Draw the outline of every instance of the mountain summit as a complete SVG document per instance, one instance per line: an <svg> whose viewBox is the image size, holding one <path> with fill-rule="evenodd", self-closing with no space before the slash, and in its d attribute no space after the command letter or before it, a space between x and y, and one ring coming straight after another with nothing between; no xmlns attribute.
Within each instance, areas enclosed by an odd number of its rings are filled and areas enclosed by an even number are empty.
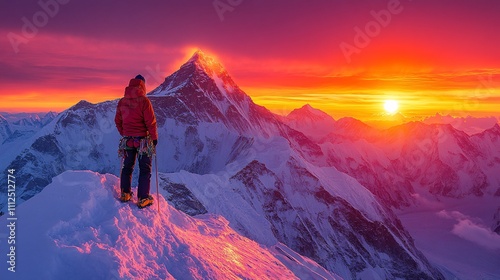
<svg viewBox="0 0 500 280"><path fill-rule="evenodd" d="M213 57L207 55L203 52L201 50L197 50L193 55L186 63L187 64L194 64L202 70L211 76L229 76L226 71L222 64Z"/></svg>
<svg viewBox="0 0 500 280"><path fill-rule="evenodd" d="M324 112L320 110L313 108L311 105L307 104L299 108L294 110L287 115L284 120L290 127L301 132L315 140L319 140L333 131L335 123L335 120L331 116Z"/></svg>
<svg viewBox="0 0 500 280"><path fill-rule="evenodd" d="M156 101L170 107L165 114L170 115L173 109L176 115L183 115L187 119L195 121L203 121L213 123L222 122L228 128L239 133L263 135L270 135L281 124L275 115L265 108L254 103L250 97L238 87L220 62L198 50L192 57L175 72L166 78L162 84L148 94L152 101L157 97L161 97ZM154 110L158 114L162 114L163 105L159 111ZM162 97L171 97L166 99Z"/></svg>
<svg viewBox="0 0 500 280"><path fill-rule="evenodd" d="M167 77L161 85L148 94L151 96L164 96L170 93L187 82L194 80L200 82L204 79L213 80L217 85L221 89L228 92L232 92L236 89L240 90L221 63L214 58L205 54L201 50L197 50L189 60L180 67L178 71Z"/></svg>

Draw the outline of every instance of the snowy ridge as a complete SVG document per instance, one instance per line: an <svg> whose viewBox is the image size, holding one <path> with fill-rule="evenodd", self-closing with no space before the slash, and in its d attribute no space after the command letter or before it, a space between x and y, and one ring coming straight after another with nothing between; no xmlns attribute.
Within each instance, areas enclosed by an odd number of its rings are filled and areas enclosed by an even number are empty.
<svg viewBox="0 0 500 280"><path fill-rule="evenodd" d="M160 197L161 214L156 213L156 206L141 210L131 203L121 203L116 199L119 188L118 178L110 174L102 175L88 171L69 171L60 175L38 195L18 208L18 216L23 218L23 222L19 224L17 240L21 241L17 247L18 263L15 274L16 279L117 279L298 279L341 279L308 259L300 256L282 244L266 249L234 232L223 217L214 215L205 215L192 218L168 205L164 199ZM11 279L12 273L4 269L0 273L1 279ZM2 217L1 222L7 221Z"/></svg>
<svg viewBox="0 0 500 280"><path fill-rule="evenodd" d="M498 169L500 148L498 140L500 132L495 126L481 133L470 136L448 124L434 124L430 125L419 122L412 122L384 130L374 129L357 120L350 118L343 118L334 122L330 129L331 133L316 141L327 156L327 163L352 176L387 204L397 208L408 206L415 203L415 195L437 195L460 198L469 195L479 196L500 194ZM313 139L318 139L306 131L310 128L306 123L293 127Z"/></svg>
<svg viewBox="0 0 500 280"><path fill-rule="evenodd" d="M335 130L335 121L332 117L320 110L314 108L308 104L307 104L302 107L294 110L287 115L284 119L285 123L289 125L292 128L298 130L302 132L309 137L311 137L315 140L319 140Z"/></svg>
<svg viewBox="0 0 500 280"><path fill-rule="evenodd" d="M12 136L12 130L8 121L1 115L0 116L0 143L2 143L7 139L8 139L11 134Z"/></svg>
<svg viewBox="0 0 500 280"><path fill-rule="evenodd" d="M0 113L0 147L2 147L6 144L22 141L26 141L54 119L55 119L58 113L52 112L46 113Z"/></svg>
<svg viewBox="0 0 500 280"><path fill-rule="evenodd" d="M181 185L190 190L210 212L223 215L237 231L262 244L284 243L302 255L313 258L324 267L348 279L358 277L363 279L382 278L389 278L395 275L402 277L418 277L422 279L440 278L439 273L434 271L419 252L414 249L412 240L395 218L376 202L373 196L355 181L344 174L332 175L333 170L329 170L329 178L333 180L328 186L322 186L323 174L315 175L309 173L291 158L288 164L292 173L279 177L260 162L254 161L229 178L212 174L201 175L182 172L162 175L161 185ZM348 193L345 199L339 196L338 191ZM390 267L405 267L396 271ZM349 231L356 231L355 235L349 235ZM384 240L383 244L372 237ZM362 255L364 260L358 259L357 255ZM348 186L350 190L339 190ZM255 232L255 224L260 229ZM355 207L350 205L355 200Z"/></svg>
<svg viewBox="0 0 500 280"><path fill-rule="evenodd" d="M16 186L17 202L19 204L29 199L41 191L45 186L51 182L52 178L66 170L84 170L92 166L93 170L104 173L107 171L118 174L118 166L116 166L116 144L119 138L114 125L114 112L110 107L116 107L116 101L105 102L95 105L85 101L81 101L75 105L61 113L50 123L40 129L30 138L22 142L16 141L12 151L7 151L5 159L0 166L5 164L5 168L16 169L16 177L20 183ZM0 206L4 209L6 200L0 200ZM0 197L7 193L1 192Z"/></svg>
<svg viewBox="0 0 500 280"><path fill-rule="evenodd" d="M422 122L428 124L450 124L456 129L464 132L470 135L480 133L492 127L500 121L495 117L473 117L469 116L465 117L453 117L449 115L444 116L438 113L434 116L425 118Z"/></svg>
<svg viewBox="0 0 500 280"><path fill-rule="evenodd" d="M193 56L190 60L181 66L180 69L165 79L164 83L155 89L148 94L151 98L160 97L173 97L179 102L186 106L193 117L203 121L216 122L224 122L229 129L233 129L241 133L248 133L260 135L269 135L273 133L278 125L276 118L272 113L265 108L255 104L248 95L241 91L220 63L198 51Z"/></svg>

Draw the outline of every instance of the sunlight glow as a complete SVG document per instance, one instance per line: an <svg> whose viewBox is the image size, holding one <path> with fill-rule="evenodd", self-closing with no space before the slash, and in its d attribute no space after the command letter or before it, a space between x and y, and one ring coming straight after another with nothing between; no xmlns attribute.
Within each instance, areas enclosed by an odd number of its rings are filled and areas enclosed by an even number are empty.
<svg viewBox="0 0 500 280"><path fill-rule="evenodd" d="M386 100L384 104L384 108L387 113L391 115L395 114L398 110L399 106L398 102L394 100Z"/></svg>

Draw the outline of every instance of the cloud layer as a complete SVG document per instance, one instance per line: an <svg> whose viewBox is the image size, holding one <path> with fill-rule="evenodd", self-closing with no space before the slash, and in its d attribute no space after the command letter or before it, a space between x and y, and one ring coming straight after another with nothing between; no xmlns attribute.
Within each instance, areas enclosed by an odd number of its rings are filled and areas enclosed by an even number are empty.
<svg viewBox="0 0 500 280"><path fill-rule="evenodd" d="M454 225L451 231L454 234L466 240L470 241L479 245L485 248L493 250L500 250L500 236L484 225L480 222L457 211L449 211L443 210L437 213L439 217L456 220L457 223Z"/></svg>

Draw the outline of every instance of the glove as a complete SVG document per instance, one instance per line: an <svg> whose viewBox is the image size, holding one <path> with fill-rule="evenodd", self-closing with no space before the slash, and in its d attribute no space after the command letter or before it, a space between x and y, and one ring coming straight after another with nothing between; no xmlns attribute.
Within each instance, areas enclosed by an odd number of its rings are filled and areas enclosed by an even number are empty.
<svg viewBox="0 0 500 280"><path fill-rule="evenodd" d="M153 140L153 144L156 148L156 146L158 142L158 140Z"/></svg>

